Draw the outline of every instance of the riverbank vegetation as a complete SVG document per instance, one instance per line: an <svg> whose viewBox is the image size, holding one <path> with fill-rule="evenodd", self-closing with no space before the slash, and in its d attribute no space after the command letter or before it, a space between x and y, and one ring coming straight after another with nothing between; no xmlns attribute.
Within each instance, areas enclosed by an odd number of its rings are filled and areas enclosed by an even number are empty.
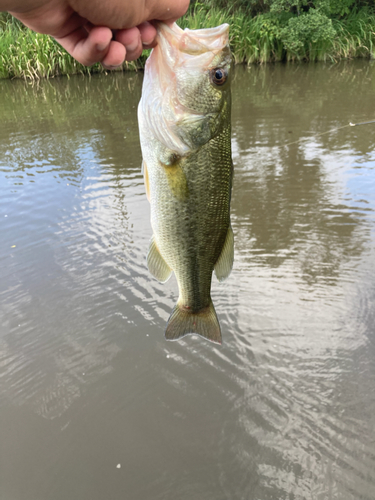
<svg viewBox="0 0 375 500"><path fill-rule="evenodd" d="M231 26L231 45L236 62L250 64L283 61L336 61L340 59L360 57L375 58L375 8L373 0L193 0L187 13L179 22L180 26L193 29L216 26L225 22ZM32 32L24 27L16 20L6 13L0 13L0 78L10 78L17 77L32 79L79 73L83 74L106 71L99 64L87 69L72 58L50 37ZM147 52L135 63L124 64L124 69L136 69L143 66Z"/></svg>

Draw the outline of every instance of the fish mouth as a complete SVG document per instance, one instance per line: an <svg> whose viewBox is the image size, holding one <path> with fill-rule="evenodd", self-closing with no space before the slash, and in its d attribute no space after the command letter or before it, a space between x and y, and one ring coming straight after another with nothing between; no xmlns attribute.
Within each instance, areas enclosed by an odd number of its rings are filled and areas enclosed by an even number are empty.
<svg viewBox="0 0 375 500"><path fill-rule="evenodd" d="M212 65L217 59L217 55L227 48L229 52L229 24L223 24L217 27L196 30L182 29L175 23L168 25L161 22L156 22L157 34L157 45L152 54L153 64L155 70L153 76L156 77L163 93L172 85L175 80L176 72L180 69L187 71L199 69L203 71L210 69ZM190 109L185 111L194 112ZM178 108L178 103L174 103Z"/></svg>
<svg viewBox="0 0 375 500"><path fill-rule="evenodd" d="M229 44L229 24L223 24L217 27L209 28L205 29L191 30L187 28L183 30L175 23L170 26L161 22L157 22L156 26L158 33L159 43L163 43L163 39L173 48L182 54L191 55L195 56L212 52L216 53ZM195 64L197 63L195 59Z"/></svg>

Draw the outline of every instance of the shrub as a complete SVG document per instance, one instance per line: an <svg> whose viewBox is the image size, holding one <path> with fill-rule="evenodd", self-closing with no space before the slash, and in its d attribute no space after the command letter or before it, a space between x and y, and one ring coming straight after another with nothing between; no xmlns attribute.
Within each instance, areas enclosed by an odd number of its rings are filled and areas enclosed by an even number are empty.
<svg viewBox="0 0 375 500"><path fill-rule="evenodd" d="M327 50L327 47L332 45L336 35L336 32L332 25L332 20L317 10L311 8L308 12L296 17L290 18L286 26L280 30L280 36L285 49L293 57L299 59L307 57L308 53L312 51L316 53L320 51Z"/></svg>

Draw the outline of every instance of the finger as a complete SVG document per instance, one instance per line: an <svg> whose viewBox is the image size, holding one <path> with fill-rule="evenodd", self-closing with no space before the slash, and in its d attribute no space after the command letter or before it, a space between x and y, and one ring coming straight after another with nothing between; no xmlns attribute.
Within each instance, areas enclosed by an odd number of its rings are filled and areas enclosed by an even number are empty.
<svg viewBox="0 0 375 500"><path fill-rule="evenodd" d="M80 28L63 37L55 39L79 62L84 65L89 66L97 62L103 61L108 54L112 37L112 32L109 28L101 27L96 27L91 29L89 33L84 28ZM116 53L117 58L116 60L120 65L118 51Z"/></svg>
<svg viewBox="0 0 375 500"><path fill-rule="evenodd" d="M157 33L157 31L155 27L151 24L149 22L145 22L138 26L138 27L140 34L142 43L144 48L151 48L155 46L156 45L155 41Z"/></svg>
<svg viewBox="0 0 375 500"><path fill-rule="evenodd" d="M124 46L113 39L115 32L111 30L112 38L109 44L106 52L103 52L104 58L97 61L102 63L102 65L108 69L112 69L122 65L125 59L126 54L126 50ZM94 37L98 37L98 28L90 23L86 23L85 28L90 34L95 29ZM101 47L101 45L98 46Z"/></svg>
<svg viewBox="0 0 375 500"><path fill-rule="evenodd" d="M122 65L125 60L127 54L124 46L120 43L116 41L111 41L109 47L108 51L105 57L100 61L105 68L109 69L113 69Z"/></svg>
<svg viewBox="0 0 375 500"><path fill-rule="evenodd" d="M138 28L132 28L124 30L118 30L116 33L116 41L120 43L125 47L126 51L126 61L132 61L138 58L141 54L143 50L141 36L140 32Z"/></svg>

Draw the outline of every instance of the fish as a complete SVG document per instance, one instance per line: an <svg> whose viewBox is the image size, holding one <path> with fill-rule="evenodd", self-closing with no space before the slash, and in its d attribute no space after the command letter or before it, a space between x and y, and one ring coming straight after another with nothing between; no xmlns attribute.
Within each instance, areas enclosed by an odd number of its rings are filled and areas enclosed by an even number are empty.
<svg viewBox="0 0 375 500"><path fill-rule="evenodd" d="M176 23L169 25L157 22L157 44L146 61L141 99L138 108L138 118L144 180L147 197L150 203L152 235L147 255L147 265L150 272L159 282L165 283L174 272L180 295L166 325L165 334L166 340L177 340L189 334L197 334L217 344L222 344L221 329L211 297L211 286L213 271L220 282L225 280L232 271L234 256L234 239L230 218L230 207L233 171L231 148L231 87L233 60L229 45L229 26L225 24L214 28L193 30L180 28Z"/></svg>

